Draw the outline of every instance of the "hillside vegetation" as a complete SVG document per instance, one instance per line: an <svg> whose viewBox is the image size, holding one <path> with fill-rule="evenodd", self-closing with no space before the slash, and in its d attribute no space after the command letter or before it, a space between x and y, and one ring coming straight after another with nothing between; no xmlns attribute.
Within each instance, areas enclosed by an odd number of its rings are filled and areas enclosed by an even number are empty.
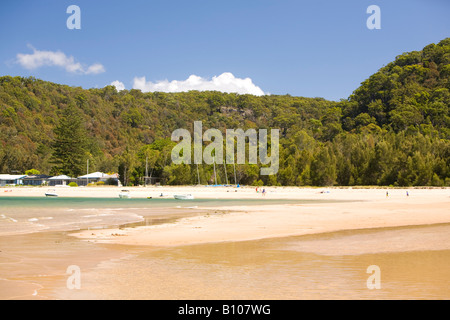
<svg viewBox="0 0 450 320"><path fill-rule="evenodd" d="M203 129L216 128L225 133L225 129L280 128L280 170L274 176L260 176L258 165L236 165L236 175L239 183L257 185L341 185L450 186L450 37L437 44L430 44L421 50L402 54L362 83L347 100L336 102L323 99L272 95L259 97L229 93L192 91L183 93L143 93L138 90L125 90L118 92L112 85L101 89L85 89L52 83L37 79L5 76L0 78L0 173L22 173L32 168L47 174L67 174L75 176L86 173L86 161L90 158L90 171L120 172L123 184L140 184L145 171L145 160L148 159L149 175L159 178L162 184L196 184L198 180L196 165L175 165L171 163L170 153L175 143L170 140L171 133L178 128L193 130L193 121L203 121ZM233 165L216 166L218 183L234 183ZM199 166L201 184L214 183L213 166L204 164ZM74 150L69 144L75 141L78 147Z"/></svg>

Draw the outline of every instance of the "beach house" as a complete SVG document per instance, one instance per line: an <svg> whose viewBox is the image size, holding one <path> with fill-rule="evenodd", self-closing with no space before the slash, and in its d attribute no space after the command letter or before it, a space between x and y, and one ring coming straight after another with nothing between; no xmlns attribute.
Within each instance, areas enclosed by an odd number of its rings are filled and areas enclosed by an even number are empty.
<svg viewBox="0 0 450 320"><path fill-rule="evenodd" d="M117 174L108 174L100 172L95 172L83 176L79 176L76 181L76 183L80 186L87 186L88 184L92 184L100 182L102 182L107 185L119 185L119 175Z"/></svg>
<svg viewBox="0 0 450 320"><path fill-rule="evenodd" d="M16 175L4 174L0 174L0 186L9 186L22 185L23 183L23 178L27 176L25 175Z"/></svg>
<svg viewBox="0 0 450 320"><path fill-rule="evenodd" d="M39 186L44 185L48 183L48 179L52 177L51 176L45 175L31 175L23 178L23 185L28 186Z"/></svg>
<svg viewBox="0 0 450 320"><path fill-rule="evenodd" d="M52 176L40 174L38 175L20 175L0 174L0 187L5 186L15 186L19 185L28 186L39 186L46 185L55 187L68 186L70 182L75 182L79 186L86 186L89 184L94 184L102 181L106 185L110 185L121 186L118 173L109 174L98 172L93 173L75 178L70 177L66 175Z"/></svg>
<svg viewBox="0 0 450 320"><path fill-rule="evenodd" d="M59 176L55 176L48 179L48 185L51 186L66 186L71 182L76 180L66 175L61 175Z"/></svg>

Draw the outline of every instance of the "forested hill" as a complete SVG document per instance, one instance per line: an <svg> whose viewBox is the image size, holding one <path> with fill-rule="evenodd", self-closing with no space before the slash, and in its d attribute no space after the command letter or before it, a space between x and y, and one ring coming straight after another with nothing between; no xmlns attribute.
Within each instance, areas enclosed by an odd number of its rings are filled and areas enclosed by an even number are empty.
<svg viewBox="0 0 450 320"><path fill-rule="evenodd" d="M342 105L344 129L349 130L359 126L373 123L384 128L391 128L398 132L410 128L414 130L418 129L428 134L435 129L445 138L449 138L450 132L449 106L450 102L450 37L436 45L431 43L420 51L415 51L403 54L397 57L395 61L382 68L363 83L349 98L349 102Z"/></svg>
<svg viewBox="0 0 450 320"><path fill-rule="evenodd" d="M236 165L237 181L242 184L277 185L432 185L437 186L450 185L450 38L439 43L426 46L423 50L402 54L361 84L347 100L339 102L327 101L323 99L286 96L258 96L194 91L183 93L143 93L137 90L126 90L118 92L111 85L101 89L85 89L47 82L38 79L5 76L0 78L0 173L22 173L32 168L46 174L64 173L74 176L85 173L86 160L90 158L90 171L119 172L125 184L139 184L144 173L145 159L149 159L149 173L166 184L197 184L197 168L192 165L171 165L170 153L174 143L170 141L171 132L178 128L193 130L193 121L202 121L204 130L211 128L220 129L281 128L280 151L280 169L275 176L260 176L257 165ZM205 164L199 167L201 184L214 183L213 168ZM217 183L234 183L233 166L227 166L227 178L223 168L218 167ZM65 140L79 141L76 152L63 155L58 143ZM65 166L61 158L68 159Z"/></svg>

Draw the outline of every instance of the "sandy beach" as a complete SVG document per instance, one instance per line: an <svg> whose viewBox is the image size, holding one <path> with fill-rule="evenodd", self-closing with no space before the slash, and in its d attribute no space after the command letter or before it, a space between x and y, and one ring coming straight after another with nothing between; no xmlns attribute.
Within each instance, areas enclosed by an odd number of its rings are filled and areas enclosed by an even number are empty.
<svg viewBox="0 0 450 320"><path fill-rule="evenodd" d="M251 187L237 189L222 187L184 187L156 188L132 189L133 197L156 196L161 193L170 197L174 194L191 193L197 198L258 199L299 199L320 201L303 204L263 205L205 208L205 215L181 219L174 223L133 228L90 230L73 233L72 235L90 241L131 245L174 246L227 241L240 241L321 233L347 230L424 225L450 223L450 189L387 189L293 188L266 188L266 194L257 193L255 188ZM111 190L95 190L89 194L102 193L113 196ZM77 195L81 196L85 190L77 190ZM328 201L323 203L319 200ZM215 214L211 214L212 209Z"/></svg>

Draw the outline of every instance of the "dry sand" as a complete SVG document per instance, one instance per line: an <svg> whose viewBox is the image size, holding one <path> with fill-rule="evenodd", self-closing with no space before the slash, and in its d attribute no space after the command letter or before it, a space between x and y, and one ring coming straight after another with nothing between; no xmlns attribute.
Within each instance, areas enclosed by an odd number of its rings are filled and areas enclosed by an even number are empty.
<svg viewBox="0 0 450 320"><path fill-rule="evenodd" d="M153 187L131 189L133 197L156 196L162 193L170 197L174 194L191 193L197 198L238 199L283 199L326 200L330 202L307 202L300 204L239 206L211 208L202 216L185 218L173 223L159 225L120 229L86 230L71 235L94 242L111 243L130 245L173 246L230 241L239 241L320 233L344 230L423 225L450 223L450 189L393 189L371 188L364 189L338 188L298 188L266 187L266 195L256 192L254 187L241 188L211 187ZM118 189L96 189L89 192L80 188L74 191L77 196L90 195L117 196Z"/></svg>

